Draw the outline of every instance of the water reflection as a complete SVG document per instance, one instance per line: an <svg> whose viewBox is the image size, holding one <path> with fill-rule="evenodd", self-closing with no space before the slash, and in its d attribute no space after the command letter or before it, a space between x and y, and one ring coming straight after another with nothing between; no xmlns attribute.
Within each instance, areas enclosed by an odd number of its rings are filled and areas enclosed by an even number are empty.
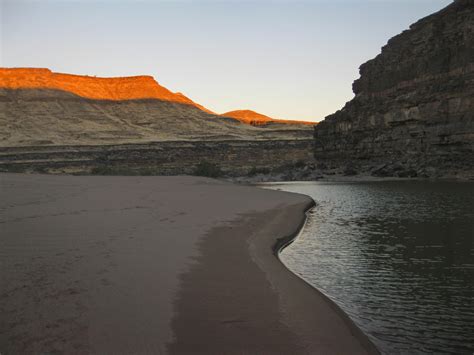
<svg viewBox="0 0 474 355"><path fill-rule="evenodd" d="M299 239L283 252L282 259L285 264L338 303L371 338L381 350L387 353L473 353L474 346L474 183L392 182L373 182L369 183L295 183L272 185L266 187L302 193L312 196L318 205L312 212L305 229Z"/></svg>

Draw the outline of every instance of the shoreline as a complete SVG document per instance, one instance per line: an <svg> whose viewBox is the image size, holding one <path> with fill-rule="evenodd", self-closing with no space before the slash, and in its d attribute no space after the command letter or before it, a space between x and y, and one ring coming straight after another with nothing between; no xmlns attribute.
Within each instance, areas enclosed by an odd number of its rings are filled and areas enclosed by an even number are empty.
<svg viewBox="0 0 474 355"><path fill-rule="evenodd" d="M0 174L2 185L0 207L5 213L0 217L4 234L0 242L2 292L0 296L0 312L5 315L0 322L0 351L16 353L35 352L102 353L158 352L179 354L189 352L221 353L226 352L346 353L365 354L378 352L321 293L288 269L275 254L283 241L295 240L306 220L306 212L315 202L305 195L240 186L221 181L195 177L94 177Z"/></svg>
<svg viewBox="0 0 474 355"><path fill-rule="evenodd" d="M302 232L307 223L309 217L308 215L312 209L317 208L317 205L313 199L313 204L306 209L304 221L300 225L294 234L285 239L278 239L273 248L275 256L280 262L283 265L296 277L311 287L322 297L323 297L328 304L346 323L353 333L370 353L375 354L380 354L380 352L373 342L372 342L367 334L362 331L359 327L342 308L327 295L311 284L302 277L291 270L280 258L280 254L296 240Z"/></svg>
<svg viewBox="0 0 474 355"><path fill-rule="evenodd" d="M280 177L266 176L245 177L229 178L224 178L223 180L241 185L256 186L263 184L295 183L346 183L369 182L411 182L416 181L429 183L432 182L449 182L468 183L473 181L474 177L432 177L428 178L414 177L396 177L390 176L384 177L380 177L369 175L362 175L348 176L340 174L342 175L328 175L314 179L297 179L285 180Z"/></svg>
<svg viewBox="0 0 474 355"><path fill-rule="evenodd" d="M286 237L277 238L277 239L272 248L275 256L282 263L283 263L280 257L281 252L287 247L291 245L299 236L303 230L306 224L309 217L308 216L309 212L317 206L315 201L309 196L308 196L312 201L307 207L304 213L305 217L300 223L295 230L295 231Z"/></svg>

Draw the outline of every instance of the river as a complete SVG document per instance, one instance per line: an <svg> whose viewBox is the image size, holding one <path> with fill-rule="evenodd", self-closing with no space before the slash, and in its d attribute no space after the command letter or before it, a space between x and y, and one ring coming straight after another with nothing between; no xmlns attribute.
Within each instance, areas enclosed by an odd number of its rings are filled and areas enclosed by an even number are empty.
<svg viewBox="0 0 474 355"><path fill-rule="evenodd" d="M474 350L474 183L403 181L337 183L321 182L264 184L266 188L302 193L312 197L318 205L309 214L308 221L299 238L281 253L281 259L290 269L336 302L371 339L383 353L439 353L472 354Z"/></svg>

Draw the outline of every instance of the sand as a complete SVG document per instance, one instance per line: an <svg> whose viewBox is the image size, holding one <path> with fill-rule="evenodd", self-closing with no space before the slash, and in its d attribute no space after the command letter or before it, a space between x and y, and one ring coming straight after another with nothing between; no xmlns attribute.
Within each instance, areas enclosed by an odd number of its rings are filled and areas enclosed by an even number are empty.
<svg viewBox="0 0 474 355"><path fill-rule="evenodd" d="M304 212L314 203L306 196L237 185L205 178L187 177L89 177L0 174L0 353L92 353L96 354L191 353L289 353L360 354L377 352L367 339L338 308L313 288L289 271L276 257L272 248L278 239L292 237L304 221Z"/></svg>

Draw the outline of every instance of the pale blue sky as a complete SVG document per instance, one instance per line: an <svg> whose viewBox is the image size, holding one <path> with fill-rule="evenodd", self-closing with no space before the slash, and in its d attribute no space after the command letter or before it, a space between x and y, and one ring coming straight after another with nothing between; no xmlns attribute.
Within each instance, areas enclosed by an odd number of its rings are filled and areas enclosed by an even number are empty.
<svg viewBox="0 0 474 355"><path fill-rule="evenodd" d="M153 75L158 82L173 91L180 91L195 101L219 113L236 109L251 109L274 117L317 121L339 109L352 97L351 84L358 76L358 66L378 54L389 38L408 28L411 23L448 5L452 0L322 0L292 1L276 0L234 1L190 1L36 0L1 0L0 51L1 67L46 67L59 72L104 76Z"/></svg>

